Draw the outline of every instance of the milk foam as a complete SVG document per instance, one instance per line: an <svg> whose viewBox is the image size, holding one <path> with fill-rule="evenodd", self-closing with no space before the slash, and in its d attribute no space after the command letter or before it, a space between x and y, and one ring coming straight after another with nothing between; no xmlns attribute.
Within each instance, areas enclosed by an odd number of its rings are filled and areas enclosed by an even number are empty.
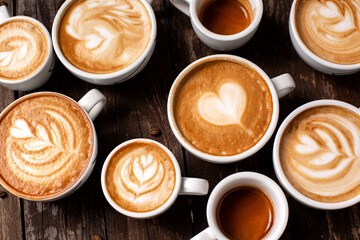
<svg viewBox="0 0 360 240"><path fill-rule="evenodd" d="M45 36L42 30L32 22L24 20L12 20L6 23L5 23L0 26L0 77L10 80L15 80L25 78L41 66L45 59L48 51Z"/></svg>
<svg viewBox="0 0 360 240"><path fill-rule="evenodd" d="M303 1L299 4L296 21L297 21L297 26L300 36L309 49L326 60L337 63L344 64L360 63L360 5L359 1L351 0L347 0L337 1L333 0L325 1L309 0Z"/></svg>
<svg viewBox="0 0 360 240"><path fill-rule="evenodd" d="M61 24L59 35L60 44L65 57L73 64L77 67L85 71L93 73L105 73L117 71L133 63L142 53L146 47L149 40L151 31L150 20L145 8L140 1L136 0L127 1L123 0L87 0L89 1L76 2L67 12ZM67 42L71 39L71 44Z"/></svg>
<svg viewBox="0 0 360 240"><path fill-rule="evenodd" d="M167 201L173 190L175 182L175 172L174 167L168 155L164 151L154 144L148 145L145 143L136 147L130 146L131 150L129 148L121 149L114 156L109 164L106 180L110 194L115 201L121 206L129 211L142 212L149 211L159 207Z"/></svg>
<svg viewBox="0 0 360 240"><path fill-rule="evenodd" d="M56 97L50 97L46 96L43 100L42 97L26 100L12 109L0 123L0 132L3 139L0 148L0 152L4 157L4 161L0 173L12 187L25 194L29 194L32 196L53 194L67 188L74 180L78 178L84 167L88 164L91 153L92 131L86 119L78 109L71 104L64 102Z"/></svg>
<svg viewBox="0 0 360 240"><path fill-rule="evenodd" d="M290 133L286 133L286 140L282 140L281 153L282 162L284 165L289 179L304 191L310 193L312 197L329 201L336 201L335 199L351 198L350 193L360 186L360 176L359 172L360 162L360 120L353 121L355 116L349 117L350 113L343 114L343 109L340 113L328 112L313 112L311 115L296 122ZM313 197L311 194L317 195Z"/></svg>

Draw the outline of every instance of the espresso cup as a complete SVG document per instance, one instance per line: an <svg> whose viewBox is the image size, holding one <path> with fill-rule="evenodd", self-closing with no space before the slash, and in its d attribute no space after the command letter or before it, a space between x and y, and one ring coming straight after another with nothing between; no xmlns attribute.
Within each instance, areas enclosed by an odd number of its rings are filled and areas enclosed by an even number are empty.
<svg viewBox="0 0 360 240"><path fill-rule="evenodd" d="M263 193L270 201L273 211L271 226L267 231L266 235L261 239L279 239L286 227L288 219L288 205L286 197L281 189L273 180L266 176L255 172L240 172L231 175L220 181L215 187L211 193L206 208L206 215L209 227L204 230L191 239L194 240L202 240L231 239L231 236L229 236L224 232L223 228L227 228L227 226L221 226L219 215L219 206L225 204L231 204L231 202L226 202L224 198L227 194L235 189L244 187L257 189L263 192ZM240 207L248 208L243 200L244 205L237 205ZM253 231L255 226L250 229L244 229L244 231ZM247 216L250 220L252 214L256 214L255 211ZM237 223L237 229L244 228ZM255 225L262 224L259 219ZM265 207L262 204L259 208ZM251 207L256 209L256 205ZM255 201L247 203L253 203ZM256 234L254 231L252 234Z"/></svg>
<svg viewBox="0 0 360 240"><path fill-rule="evenodd" d="M209 162L223 164L235 162L246 158L254 154L263 147L273 134L277 123L279 112L279 103L278 99L290 93L296 86L290 74L286 74L270 79L265 72L253 63L243 58L232 55L212 55L193 62L178 75L170 90L167 106L168 118L171 128L176 138L187 151L199 158Z"/></svg>
<svg viewBox="0 0 360 240"><path fill-rule="evenodd" d="M72 74L85 81L99 85L111 85L125 81L133 77L141 71L146 65L151 57L155 47L157 32L157 28L155 16L153 10L148 1L144 0L134 0L121 2L108 0L92 1L66 0L58 11L55 17L52 29L52 39L55 52L62 63Z"/></svg>
<svg viewBox="0 0 360 240"><path fill-rule="evenodd" d="M360 201L360 179L359 169L360 159L359 155L360 117L360 110L357 108L345 102L334 100L318 100L304 104L296 109L283 121L276 135L273 150L273 163L275 172L278 179L281 184L291 196L304 205L317 209L332 210L345 208L354 205Z"/></svg>
<svg viewBox="0 0 360 240"><path fill-rule="evenodd" d="M11 193L22 198L35 201L54 201L69 195L78 189L89 177L95 164L98 150L98 143L95 128L92 122L102 110L106 100L104 95L94 88L83 96L78 102L62 94L51 92L39 92L30 94L18 99L5 108L0 115L0 133L1 137L0 151L1 155L0 184Z"/></svg>
<svg viewBox="0 0 360 240"><path fill-rule="evenodd" d="M245 29L240 32L233 34L229 35L219 34L208 30L201 22L199 18L199 13L203 5L210 1L204 0L171 0L171 3L182 12L190 17L192 26L195 32L202 42L209 47L218 50L223 51L227 51L235 49L240 47L250 40L255 33L260 23L262 17L263 11L263 4L262 0L245 0L250 4L249 10L249 14L251 17L251 23ZM234 7L230 7L229 9L234 9Z"/></svg>
<svg viewBox="0 0 360 240"><path fill-rule="evenodd" d="M10 17L5 4L0 7L0 84L13 90L24 91L30 91L43 85L50 77L54 68L54 57L50 34L44 25L35 19L27 16L22 16Z"/></svg>
<svg viewBox="0 0 360 240"><path fill-rule="evenodd" d="M292 4L289 19L289 31L292 43L296 51L303 60L314 69L327 74L342 75L351 74L360 71L360 48L358 44L360 40L360 31L358 27L358 19L357 17L360 13L358 1L349 1L358 7L350 7L349 3L344 3L344 5L338 6L339 2L333 1L326 1L326 3L322 3L315 1L294 0ZM355 22L350 21L354 18Z"/></svg>
<svg viewBox="0 0 360 240"><path fill-rule="evenodd" d="M148 139L133 139L125 142L116 147L108 156L105 161L102 169L101 178L101 186L106 199L112 207L120 213L127 216L135 218L144 219L151 218L163 213L173 204L179 195L206 195L208 192L209 184L207 180L198 178L181 177L181 171L178 163L175 157L169 149L163 145L155 141Z"/></svg>

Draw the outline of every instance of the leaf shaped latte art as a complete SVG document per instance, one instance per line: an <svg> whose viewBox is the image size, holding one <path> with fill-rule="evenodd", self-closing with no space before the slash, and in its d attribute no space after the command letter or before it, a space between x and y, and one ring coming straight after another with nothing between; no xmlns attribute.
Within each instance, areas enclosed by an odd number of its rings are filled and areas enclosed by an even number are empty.
<svg viewBox="0 0 360 240"><path fill-rule="evenodd" d="M345 197L356 189L360 187L360 176L359 172L360 166L360 127L353 121L349 117L331 113L319 113L302 120L292 131L287 140L282 143L282 157L290 180L302 189L304 189L312 197L332 202Z"/></svg>

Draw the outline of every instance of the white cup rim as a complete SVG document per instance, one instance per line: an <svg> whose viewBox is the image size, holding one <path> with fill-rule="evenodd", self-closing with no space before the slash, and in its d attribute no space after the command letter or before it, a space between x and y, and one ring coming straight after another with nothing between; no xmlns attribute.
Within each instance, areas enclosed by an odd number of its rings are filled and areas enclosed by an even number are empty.
<svg viewBox="0 0 360 240"><path fill-rule="evenodd" d="M299 0L294 0L291 7L289 18L289 30L294 33L293 35L296 42L300 47L303 52L310 58L314 61L328 68L339 70L343 70L347 71L360 69L360 63L350 64L340 64L331 62L319 57L315 54L304 44L299 35L295 25L295 9L296 5Z"/></svg>
<svg viewBox="0 0 360 240"><path fill-rule="evenodd" d="M277 124L279 113L279 102L278 95L274 86L267 74L259 67L255 64L246 59L234 55L224 54L216 54L201 58L195 61L190 64L178 75L173 83L169 93L167 104L167 110L168 118L172 131L177 139L185 149L194 155L206 161L214 163L223 164L231 163L239 161L251 156L261 149L269 140L273 134L275 130ZM201 151L197 149L185 140L182 136L175 122L173 114L173 97L177 87L182 80L185 75L195 66L202 62L205 62L209 59L222 59L227 58L236 61L244 63L256 71L262 76L270 90L272 98L272 105L273 109L272 116L270 123L265 133L261 139L254 146L247 150L239 154L228 156L224 156L212 155Z"/></svg>
<svg viewBox="0 0 360 240"><path fill-rule="evenodd" d="M100 74L90 73L82 70L76 67L67 60L63 54L59 47L58 38L58 31L63 16L68 9L73 3L79 0L66 0L62 5L58 11L55 17L52 27L52 36L53 47L55 52L59 59L65 67L82 77L94 79L96 81L100 80L106 83L107 80L111 80L116 77L123 75L130 74L128 77L136 71L142 64L146 59L156 41L157 29L157 25L155 15L153 10L149 3L145 0L139 0L145 8L149 16L151 24L151 32L149 41L145 49L141 55L133 63L121 70L114 72L104 74ZM118 82L125 81L122 80Z"/></svg>
<svg viewBox="0 0 360 240"><path fill-rule="evenodd" d="M162 144L154 140L143 138L137 138L129 140L122 143L117 146L110 152L105 161L102 168L101 175L101 185L103 193L105 197L108 202L115 210L124 215L134 218L142 219L146 219L154 217L161 214L170 208L173 204L177 198L179 194L181 185L181 171L178 163L176 158L172 152L168 148ZM112 156L121 148L127 145L137 141L154 143L165 151L170 157L173 163L175 170L176 177L174 190L171 195L165 203L159 207L153 210L146 212L133 212L125 209L118 205L111 197L106 187L105 178L107 167Z"/></svg>
<svg viewBox="0 0 360 240"><path fill-rule="evenodd" d="M360 116L360 110L354 106L345 102L337 100L327 99L317 100L306 103L297 108L288 115L282 123L279 128L276 134L274 143L273 148L273 164L275 173L278 179L282 186L286 189L289 194L301 203L307 206L317 209L327 210L331 210L342 209L353 205L360 202L360 194L348 200L341 202L331 203L327 203L314 200L304 195L294 188L292 184L288 180L281 166L279 155L279 148L281 139L284 131L291 121L302 112L308 109L319 106L325 106L329 105L342 107L350 110Z"/></svg>
<svg viewBox="0 0 360 240"><path fill-rule="evenodd" d="M219 182L215 187L211 193L207 203L206 212L207 220L210 228L215 235L219 239L228 239L222 232L219 227L216 218L216 211L219 201L227 192L239 186L247 186L254 187L260 189L271 199L273 206L275 216L273 225L269 232L264 239L279 239L285 230L288 220L289 211L288 204L286 197L282 190L275 181L268 177L262 174L254 172L244 171L246 172L238 172L228 176ZM253 182L249 184L243 182L242 184L242 180L247 180ZM234 182L239 182L238 184L234 184ZM269 197L271 193L273 197ZM266 190L262 187L268 188ZM278 203L274 202L275 199ZM258 185L263 185L261 187Z"/></svg>
<svg viewBox="0 0 360 240"><path fill-rule="evenodd" d="M206 28L204 26L200 21L199 18L197 10L196 12L195 3L197 1L191 1L190 4L190 15L193 22L200 31L209 38L221 41L232 41L243 38L243 37L247 36L255 30L256 30L259 25L260 22L263 14L263 4L262 0L254 0L257 4L257 8L255 14L255 16L248 27L242 31L238 33L230 35L224 35L215 33L210 31Z"/></svg>
<svg viewBox="0 0 360 240"><path fill-rule="evenodd" d="M46 58L42 64L37 70L33 72L27 77L22 79L16 80L12 80L2 79L0 76L0 82L9 85L18 85L22 83L26 82L33 78L36 74L40 72L45 68L46 64L49 60L52 50L53 52L53 47L50 34L46 27L39 21L38 20L31 17L25 16L13 16L0 23L0 25L1 25L9 21L15 20L18 19L24 19L32 22L39 26L44 31L48 45L48 53L46 57Z"/></svg>
<svg viewBox="0 0 360 240"><path fill-rule="evenodd" d="M61 198L66 196L70 194L80 186L84 180L84 179L88 177L93 169L94 165L96 161L97 151L97 137L95 128L93 122L85 109L76 101L70 97L63 94L57 92L45 91L39 91L41 92L36 92L28 94L17 99L7 106L0 114L0 119L4 116L2 115L9 111L20 102L32 97L39 95L48 94L59 95L69 100L77 105L83 112L89 121L93 132L93 136L92 149L91 158L88 163L85 170L83 171L81 176L68 188L64 191L50 197L46 197L37 199L34 199L29 196L18 195L17 192L16 188L6 184L6 186L1 184L4 188L16 196L21 197L19 198L26 199L32 201L53 201ZM0 183L4 181L0 179ZM30 195L29 193L25 195ZM16 191L13 191L14 188Z"/></svg>

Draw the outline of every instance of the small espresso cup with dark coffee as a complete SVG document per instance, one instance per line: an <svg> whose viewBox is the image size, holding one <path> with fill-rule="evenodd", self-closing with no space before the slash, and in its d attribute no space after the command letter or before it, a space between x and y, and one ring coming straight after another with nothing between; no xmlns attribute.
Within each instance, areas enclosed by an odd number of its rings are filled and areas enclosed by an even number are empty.
<svg viewBox="0 0 360 240"><path fill-rule="evenodd" d="M345 102L334 100L318 100L307 103L301 106L288 115L279 128L275 138L273 153L273 162L275 172L279 181L288 192L298 201L312 208L329 210L346 208L360 202L360 110L357 108Z"/></svg>
<svg viewBox="0 0 360 240"><path fill-rule="evenodd" d="M289 30L292 43L299 56L309 65L315 69L323 73L339 75L351 74L360 71L360 2L357 0L343 0L339 1L335 0L322 1L314 0L295 0L292 5L289 20Z"/></svg>
<svg viewBox="0 0 360 240"><path fill-rule="evenodd" d="M206 161L223 164L235 162L251 156L263 147L273 134L277 123L279 112L279 103L278 99L290 93L296 86L290 74L284 74L271 79L255 64L241 57L230 55L213 55L195 61L182 71L175 80L170 91L167 104L168 118L171 128L178 141L192 154Z"/></svg>
<svg viewBox="0 0 360 240"><path fill-rule="evenodd" d="M44 25L35 19L27 16L22 16L10 17L5 5L0 6L0 84L13 90L26 91L30 91L43 85L51 76L54 66L54 57L50 34Z"/></svg>
<svg viewBox="0 0 360 240"><path fill-rule="evenodd" d="M119 83L127 80L133 77L143 69L150 59L155 47L157 32L157 28L155 16L153 10L147 0L67 0L60 8L55 17L52 30L52 39L55 52L62 63L73 74L81 79L94 84L103 85L109 85Z"/></svg>
<svg viewBox="0 0 360 240"><path fill-rule="evenodd" d="M181 0L171 0L172 4L181 11L190 17L193 29L202 42L211 48L222 51L229 51L240 47L250 40L255 33L260 23L263 12L263 4L262 0Z"/></svg>
<svg viewBox="0 0 360 240"><path fill-rule="evenodd" d="M11 193L22 198L35 201L54 201L69 195L79 188L87 179L91 173L96 161L98 146L97 138L94 126L92 122L101 111L105 103L105 96L94 88L86 94L77 102L62 94L51 92L40 92L27 95L13 102L0 115L0 184Z"/></svg>
<svg viewBox="0 0 360 240"><path fill-rule="evenodd" d="M231 175L219 182L211 193L207 205L206 214L209 227L191 239L194 240L200 240L217 239L221 240L236 239L257 240L264 239L271 240L280 238L286 227L288 219L288 204L285 196L281 189L273 180L262 174L251 172L240 172Z"/></svg>
<svg viewBox="0 0 360 240"><path fill-rule="evenodd" d="M101 180L102 189L105 196L110 205L120 213L130 217L144 219L154 217L163 213L173 204L179 195L206 195L208 192L209 184L206 179L182 177L179 165L175 157L169 149L160 143L149 139L133 139L125 142L116 147L109 155L105 161L102 169Z"/></svg>

